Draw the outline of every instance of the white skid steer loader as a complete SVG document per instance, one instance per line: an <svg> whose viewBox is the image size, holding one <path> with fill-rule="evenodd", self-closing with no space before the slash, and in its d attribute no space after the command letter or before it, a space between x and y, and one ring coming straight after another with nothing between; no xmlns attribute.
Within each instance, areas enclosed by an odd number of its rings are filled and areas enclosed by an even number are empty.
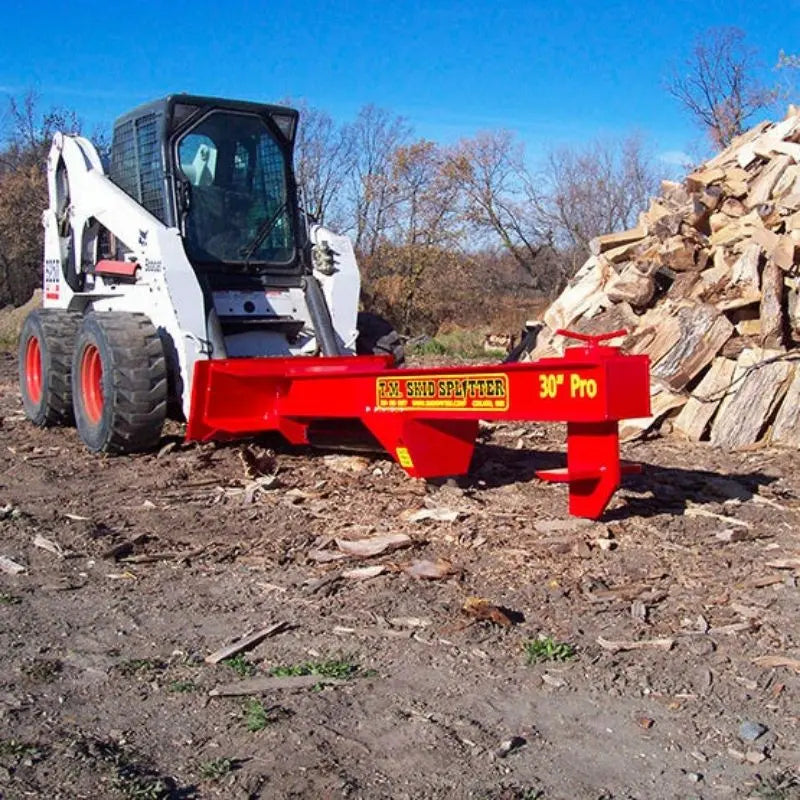
<svg viewBox="0 0 800 800"><path fill-rule="evenodd" d="M173 95L136 109L116 121L107 173L94 146L86 138L57 133L48 160L49 208L45 211L44 304L25 320L19 347L20 386L26 416L39 426L75 423L82 441L93 451L132 452L156 446L167 412L189 418L195 364L203 360L325 355L389 354L396 364L402 361L402 344L390 325L375 315L358 312L360 277L350 240L306 219L299 205L292 160L298 112L285 107L186 95Z"/></svg>

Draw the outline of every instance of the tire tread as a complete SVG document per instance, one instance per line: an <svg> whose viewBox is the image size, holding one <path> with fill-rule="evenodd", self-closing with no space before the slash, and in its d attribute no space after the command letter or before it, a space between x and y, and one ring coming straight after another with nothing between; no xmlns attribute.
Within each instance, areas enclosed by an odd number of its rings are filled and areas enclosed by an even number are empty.
<svg viewBox="0 0 800 800"><path fill-rule="evenodd" d="M127 312L95 312L91 315L105 336L111 352L111 364L103 364L103 369L112 369L114 392L110 426L107 434L99 449L104 452L118 454L144 451L154 448L159 442L167 408L167 371L162 342L154 326L146 315Z"/></svg>

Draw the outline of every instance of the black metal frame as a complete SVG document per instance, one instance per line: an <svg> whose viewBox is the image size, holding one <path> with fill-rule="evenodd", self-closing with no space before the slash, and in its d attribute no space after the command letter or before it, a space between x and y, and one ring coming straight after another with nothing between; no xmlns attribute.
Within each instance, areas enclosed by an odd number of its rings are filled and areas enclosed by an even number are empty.
<svg viewBox="0 0 800 800"><path fill-rule="evenodd" d="M305 231L299 208L298 195L293 166L293 151L299 113L294 109L282 106L198 95L174 94L137 107L117 119L114 128L115 132L124 124L154 113L160 124L158 133L161 146L165 198L163 222L170 227L182 227L181 214L181 182L176 151L176 141L208 114L215 111L226 111L255 115L261 118L275 137L284 154L288 199L295 242L295 256L286 266L254 261L247 265L236 263L215 265L202 270L207 288L214 290L217 284L226 289L250 289L256 286L300 285L302 274L308 271L306 252Z"/></svg>

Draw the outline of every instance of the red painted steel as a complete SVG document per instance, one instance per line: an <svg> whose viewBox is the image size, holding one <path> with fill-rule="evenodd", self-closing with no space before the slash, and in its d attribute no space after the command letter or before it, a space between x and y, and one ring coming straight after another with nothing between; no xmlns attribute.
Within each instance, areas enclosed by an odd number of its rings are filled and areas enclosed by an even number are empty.
<svg viewBox="0 0 800 800"><path fill-rule="evenodd" d="M649 363L646 355L627 356L601 342L625 332L592 337L577 335L585 344L567 348L563 357L524 363L398 370L390 368L389 357L237 359L208 360L196 362L187 440L231 439L269 430L279 432L292 444L308 444L310 427L319 421L359 421L412 477L430 478L467 473L480 420L527 420L568 422L566 470L539 472L539 478L569 482L570 512L578 516L599 517L625 474L636 468L619 462L618 420L650 414Z"/></svg>
<svg viewBox="0 0 800 800"><path fill-rule="evenodd" d="M112 260L99 260L94 267L94 272L101 275L105 275L131 278L135 277L136 270L139 268L139 264L135 262L128 262Z"/></svg>

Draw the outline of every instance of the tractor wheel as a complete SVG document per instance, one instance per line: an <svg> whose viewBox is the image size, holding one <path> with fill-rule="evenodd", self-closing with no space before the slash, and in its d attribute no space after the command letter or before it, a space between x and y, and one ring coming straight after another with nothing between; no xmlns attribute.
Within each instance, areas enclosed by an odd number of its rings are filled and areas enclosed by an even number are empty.
<svg viewBox="0 0 800 800"><path fill-rule="evenodd" d="M387 320L375 314L367 312L359 312L357 319L358 337L356 343L356 351L358 355L390 355L393 359L394 366L400 367L405 361L404 345L398 333Z"/></svg>
<svg viewBox="0 0 800 800"><path fill-rule="evenodd" d="M75 346L72 370L72 388L75 419L79 435L88 448L94 452L127 453L150 449L158 443L167 408L167 373L162 343L153 325L145 315L120 312L91 313L84 318Z"/></svg>
<svg viewBox="0 0 800 800"><path fill-rule="evenodd" d="M73 420L71 385L71 371L73 350L81 316L62 309L35 309L25 318L19 341L18 356L20 390L25 414L36 426L65 425L71 424Z"/></svg>

